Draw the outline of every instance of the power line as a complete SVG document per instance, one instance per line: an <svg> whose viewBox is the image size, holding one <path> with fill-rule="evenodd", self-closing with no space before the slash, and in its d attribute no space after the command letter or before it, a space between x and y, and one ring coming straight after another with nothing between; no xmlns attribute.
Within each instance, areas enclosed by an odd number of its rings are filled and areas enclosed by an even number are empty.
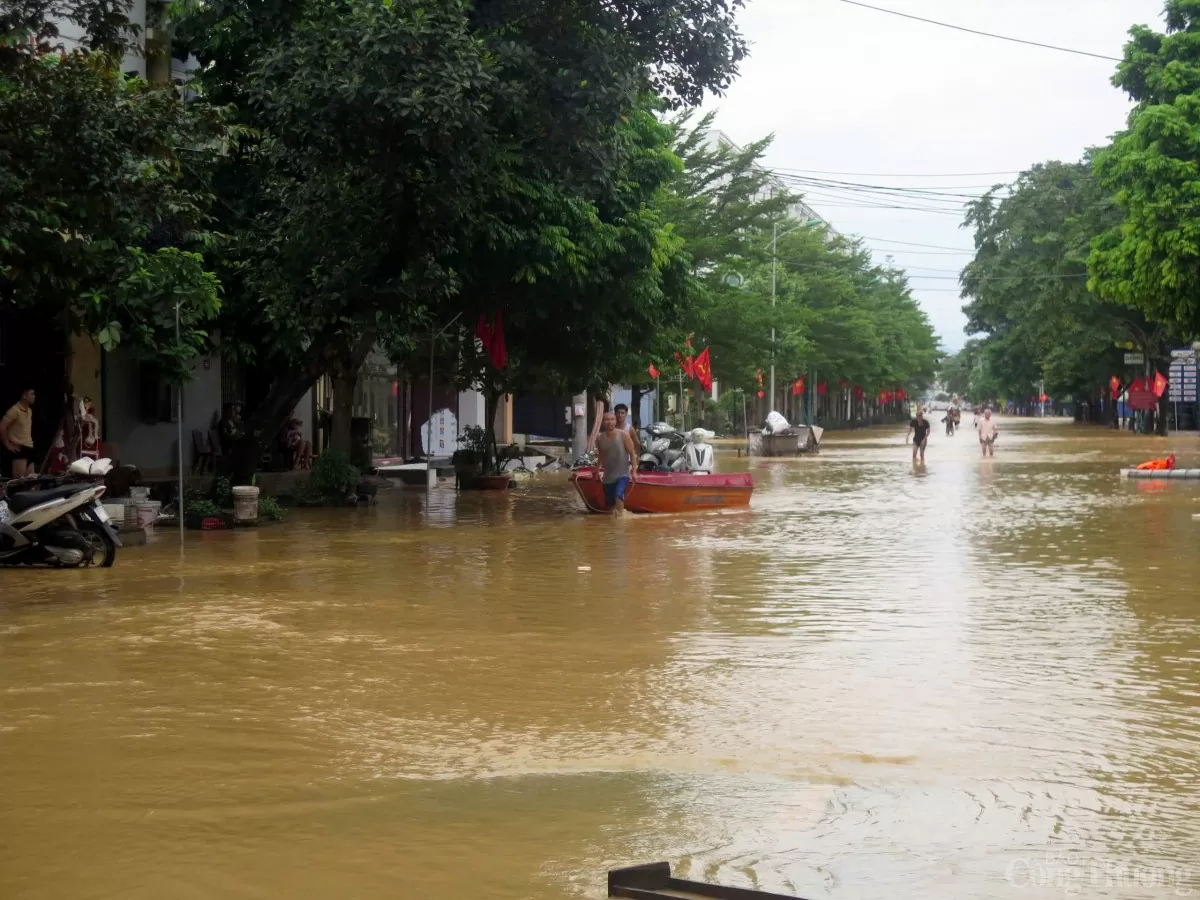
<svg viewBox="0 0 1200 900"><path fill-rule="evenodd" d="M1085 279L1089 276L1085 273L1075 273L1073 274L1050 274L982 276L972 279L973 282L978 281L1046 280L1077 279ZM825 271L846 272L846 267L828 264L814 264L779 258L779 262L793 268ZM890 270L909 278L925 280L946 280L957 281L961 280L961 275L929 275L911 274L903 267L898 267Z"/></svg>
<svg viewBox="0 0 1200 900"><path fill-rule="evenodd" d="M812 170L776 166L769 169L772 171L798 173L810 175L819 175L849 177L911 178L949 178L986 177L1012 175L1021 175L1021 171L982 172L962 173L871 173ZM949 186L952 187L975 187L988 188L992 185L981 185L977 186Z"/></svg>
<svg viewBox="0 0 1200 900"><path fill-rule="evenodd" d="M843 3L891 15L981 36L1084 56L1116 62L1123 62L1122 59L1101 54L996 34L950 24L875 6L853 0L841 0Z"/></svg>
<svg viewBox="0 0 1200 900"><path fill-rule="evenodd" d="M904 254L907 255L926 255L943 256L966 255L975 256L975 251L962 250L960 251L932 251L914 250L890 248L882 248L868 247L869 250L876 253L882 253L890 255Z"/></svg>
<svg viewBox="0 0 1200 900"><path fill-rule="evenodd" d="M970 200L980 199L985 194L975 193L963 193L961 189L952 191L925 187L909 187L852 182L787 174L779 175L781 180L787 181L800 185L810 185L821 188L869 193L878 193L891 194L926 200L936 200L942 202L958 202L963 199ZM996 186L984 192L989 194Z"/></svg>
<svg viewBox="0 0 1200 900"><path fill-rule="evenodd" d="M977 252L975 249L953 248L947 246L882 239L860 235L855 235L860 240L886 244L897 244L907 246L959 252L973 255Z"/></svg>

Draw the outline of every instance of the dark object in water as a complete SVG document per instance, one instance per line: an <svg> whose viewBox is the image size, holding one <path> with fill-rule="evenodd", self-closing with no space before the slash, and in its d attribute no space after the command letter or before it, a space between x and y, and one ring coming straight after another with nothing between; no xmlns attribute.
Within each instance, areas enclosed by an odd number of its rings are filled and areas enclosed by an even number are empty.
<svg viewBox="0 0 1200 900"><path fill-rule="evenodd" d="M611 870L608 874L608 897L613 898L632 898L636 900L698 900L702 898L714 898L718 900L803 900L795 897L740 888L726 887L672 878L669 862L659 862L640 866Z"/></svg>

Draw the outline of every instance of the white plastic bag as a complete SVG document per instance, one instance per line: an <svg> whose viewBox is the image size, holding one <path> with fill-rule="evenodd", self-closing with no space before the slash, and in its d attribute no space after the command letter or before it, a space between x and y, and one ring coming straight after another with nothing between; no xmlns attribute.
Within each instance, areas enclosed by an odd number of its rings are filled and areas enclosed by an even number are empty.
<svg viewBox="0 0 1200 900"><path fill-rule="evenodd" d="M766 426L766 430L775 433L786 430L790 427L788 421L781 414L776 411L772 411L767 415Z"/></svg>

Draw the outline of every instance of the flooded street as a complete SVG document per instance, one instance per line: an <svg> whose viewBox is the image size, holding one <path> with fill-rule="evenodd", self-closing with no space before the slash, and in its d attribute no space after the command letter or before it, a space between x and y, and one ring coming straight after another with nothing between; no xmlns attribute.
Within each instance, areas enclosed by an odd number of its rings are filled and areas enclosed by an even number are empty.
<svg viewBox="0 0 1200 900"><path fill-rule="evenodd" d="M753 510L686 517L588 517L561 475L503 495L395 489L369 510L293 511L287 524L250 533L190 533L184 558L171 535L123 553L112 571L0 573L0 898L408 898L535 900L601 896L608 867L668 858L687 877L819 898L1169 897L1200 891L1200 520L1200 482L1127 483L1116 470L1175 447L1181 466L1200 466L1196 436L1158 440L1048 422L1002 420L995 460L981 460L973 432L931 436L926 470L914 473L900 428L831 435L820 458L756 463Z"/></svg>

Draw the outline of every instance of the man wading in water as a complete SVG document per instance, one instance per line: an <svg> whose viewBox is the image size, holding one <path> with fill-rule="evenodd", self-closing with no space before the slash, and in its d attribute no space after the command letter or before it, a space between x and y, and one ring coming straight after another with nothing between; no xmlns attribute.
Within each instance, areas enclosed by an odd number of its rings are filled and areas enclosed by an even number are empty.
<svg viewBox="0 0 1200 900"><path fill-rule="evenodd" d="M931 427L930 421L925 419L923 410L918 408L915 418L910 421L910 432L913 443L913 462L917 461L919 452L920 461L924 463L925 451ZM910 436L906 435L906 444Z"/></svg>
<svg viewBox="0 0 1200 900"><path fill-rule="evenodd" d="M636 464L637 456L633 440L628 432L617 430L615 413L609 412L603 415L602 432L597 436L596 444L602 476L602 481L607 507L617 513L624 512L624 496L629 485L636 482Z"/></svg>

